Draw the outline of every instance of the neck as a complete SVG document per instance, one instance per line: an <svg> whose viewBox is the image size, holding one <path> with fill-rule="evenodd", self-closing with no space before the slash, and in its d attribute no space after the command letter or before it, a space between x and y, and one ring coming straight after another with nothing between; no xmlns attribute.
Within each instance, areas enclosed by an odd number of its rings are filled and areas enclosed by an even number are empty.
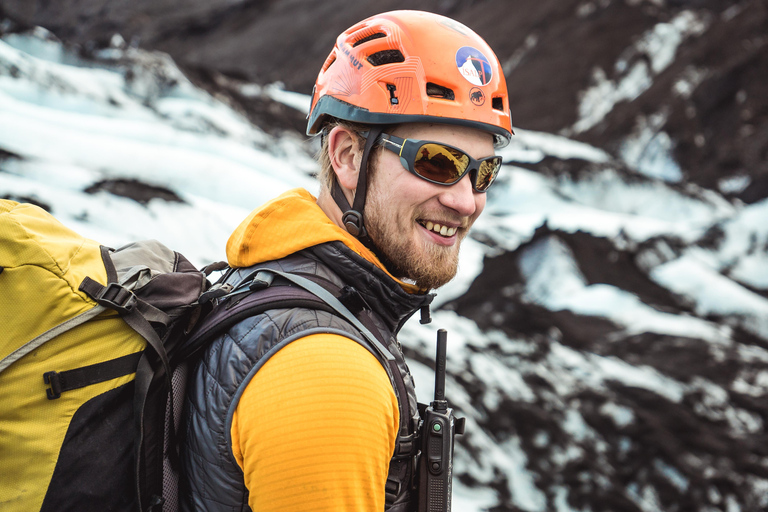
<svg viewBox="0 0 768 512"><path fill-rule="evenodd" d="M341 210L327 189L323 187L319 194L317 201L318 205L331 221L342 229L346 231L346 227L342 223L342 214ZM367 237L361 241L368 249L372 251L386 269L393 268L389 260L370 238ZM350 199L354 200L354 196Z"/></svg>
<svg viewBox="0 0 768 512"><path fill-rule="evenodd" d="M342 213L340 209L332 197L329 191L324 187L323 187L317 199L317 204L333 223L341 228L346 230L344 227L341 219Z"/></svg>

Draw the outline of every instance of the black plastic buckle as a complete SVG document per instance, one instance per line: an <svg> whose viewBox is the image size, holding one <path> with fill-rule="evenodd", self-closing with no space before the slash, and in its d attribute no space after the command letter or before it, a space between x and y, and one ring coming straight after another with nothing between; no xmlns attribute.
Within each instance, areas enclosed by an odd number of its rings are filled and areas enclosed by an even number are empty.
<svg viewBox="0 0 768 512"><path fill-rule="evenodd" d="M345 228L351 235L359 238L367 236L363 221L363 217L361 213L355 210L350 209L342 214L342 222Z"/></svg>
<svg viewBox="0 0 768 512"><path fill-rule="evenodd" d="M270 287L274 279L274 274L270 272L261 270L257 272L250 283L249 288L252 291L257 291Z"/></svg>
<svg viewBox="0 0 768 512"><path fill-rule="evenodd" d="M153 495L150 500L148 507L147 512L161 512L164 504L166 500L163 496Z"/></svg>
<svg viewBox="0 0 768 512"><path fill-rule="evenodd" d="M424 325L432 322L430 307L429 305L425 305L420 308L420 324Z"/></svg>
<svg viewBox="0 0 768 512"><path fill-rule="evenodd" d="M61 396L62 390L60 378L58 372L54 371L51 371L44 373L44 383L50 385L50 388L46 389L46 393L49 400L53 400L58 398Z"/></svg>
<svg viewBox="0 0 768 512"><path fill-rule="evenodd" d="M394 504L400 494L402 488L402 484L400 481L394 480L388 478L385 484L385 503L390 504Z"/></svg>
<svg viewBox="0 0 768 512"><path fill-rule="evenodd" d="M460 418L455 418L455 434L458 435L462 435L465 433L466 419L467 418L462 417Z"/></svg>
<svg viewBox="0 0 768 512"><path fill-rule="evenodd" d="M98 303L104 306L115 310L121 313L127 313L133 310L137 303L137 299L134 293L118 283L111 282L105 287L96 299Z"/></svg>
<svg viewBox="0 0 768 512"><path fill-rule="evenodd" d="M407 436L398 436L395 452L392 458L396 460L402 460L411 458L415 455L419 448L418 440L421 438L416 432Z"/></svg>
<svg viewBox="0 0 768 512"><path fill-rule="evenodd" d="M202 305L226 295L232 291L233 287L231 284L223 284L221 285L215 285L205 292L201 294L197 302Z"/></svg>

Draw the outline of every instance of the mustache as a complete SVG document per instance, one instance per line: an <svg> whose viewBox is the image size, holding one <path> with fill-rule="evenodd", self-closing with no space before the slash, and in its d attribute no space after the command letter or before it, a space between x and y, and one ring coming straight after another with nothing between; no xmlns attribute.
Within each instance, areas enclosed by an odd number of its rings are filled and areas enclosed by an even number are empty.
<svg viewBox="0 0 768 512"><path fill-rule="evenodd" d="M416 220L424 222L429 221L439 224L444 225L456 226L460 229L466 230L470 228L474 220L469 217L446 215L445 212L432 214L426 213L417 215Z"/></svg>

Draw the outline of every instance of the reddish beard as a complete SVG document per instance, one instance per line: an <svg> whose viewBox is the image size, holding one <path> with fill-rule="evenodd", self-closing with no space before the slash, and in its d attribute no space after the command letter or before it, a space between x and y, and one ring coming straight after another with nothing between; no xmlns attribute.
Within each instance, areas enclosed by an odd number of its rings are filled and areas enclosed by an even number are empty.
<svg viewBox="0 0 768 512"><path fill-rule="evenodd" d="M398 278L413 281L419 289L427 290L437 288L449 282L457 274L460 243L467 234L466 220L458 231L456 243L450 246L437 245L421 238L415 247L409 230L405 233L401 232L396 222L397 216L392 211L392 205L388 203L384 194L380 194L375 184L371 183L367 194L364 219L367 231L378 255L390 273ZM415 219L409 219L406 229L414 228Z"/></svg>

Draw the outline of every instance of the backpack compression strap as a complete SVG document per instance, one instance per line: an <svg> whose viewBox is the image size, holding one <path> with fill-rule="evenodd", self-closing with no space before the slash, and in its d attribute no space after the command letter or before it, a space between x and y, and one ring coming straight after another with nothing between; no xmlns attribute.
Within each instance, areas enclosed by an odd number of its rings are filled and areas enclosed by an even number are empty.
<svg viewBox="0 0 768 512"><path fill-rule="evenodd" d="M146 351L141 352L135 369L134 418L136 436L135 447L135 478L139 500L142 510L158 510L162 505L162 478L155 475L162 475L162 465L163 453L162 436L158 441L157 436L149 436L145 425L163 424L156 416L160 413L147 407L150 395L156 387L160 369L155 370ZM86 276L79 288L102 305L118 311L122 319L135 331L144 338L162 365L162 375L167 391L167 395L171 410L174 410L170 365L163 341L149 322L154 318L167 321L167 315L138 298L134 293L118 283L109 283L106 287ZM175 426L172 414L169 433L175 438ZM173 449L169 455L173 456Z"/></svg>
<svg viewBox="0 0 768 512"><path fill-rule="evenodd" d="M74 328L90 320L106 310L105 306L97 305L92 308L54 327L34 338L12 352L0 361L0 372L2 372L15 362L27 354L35 350L57 336Z"/></svg>

